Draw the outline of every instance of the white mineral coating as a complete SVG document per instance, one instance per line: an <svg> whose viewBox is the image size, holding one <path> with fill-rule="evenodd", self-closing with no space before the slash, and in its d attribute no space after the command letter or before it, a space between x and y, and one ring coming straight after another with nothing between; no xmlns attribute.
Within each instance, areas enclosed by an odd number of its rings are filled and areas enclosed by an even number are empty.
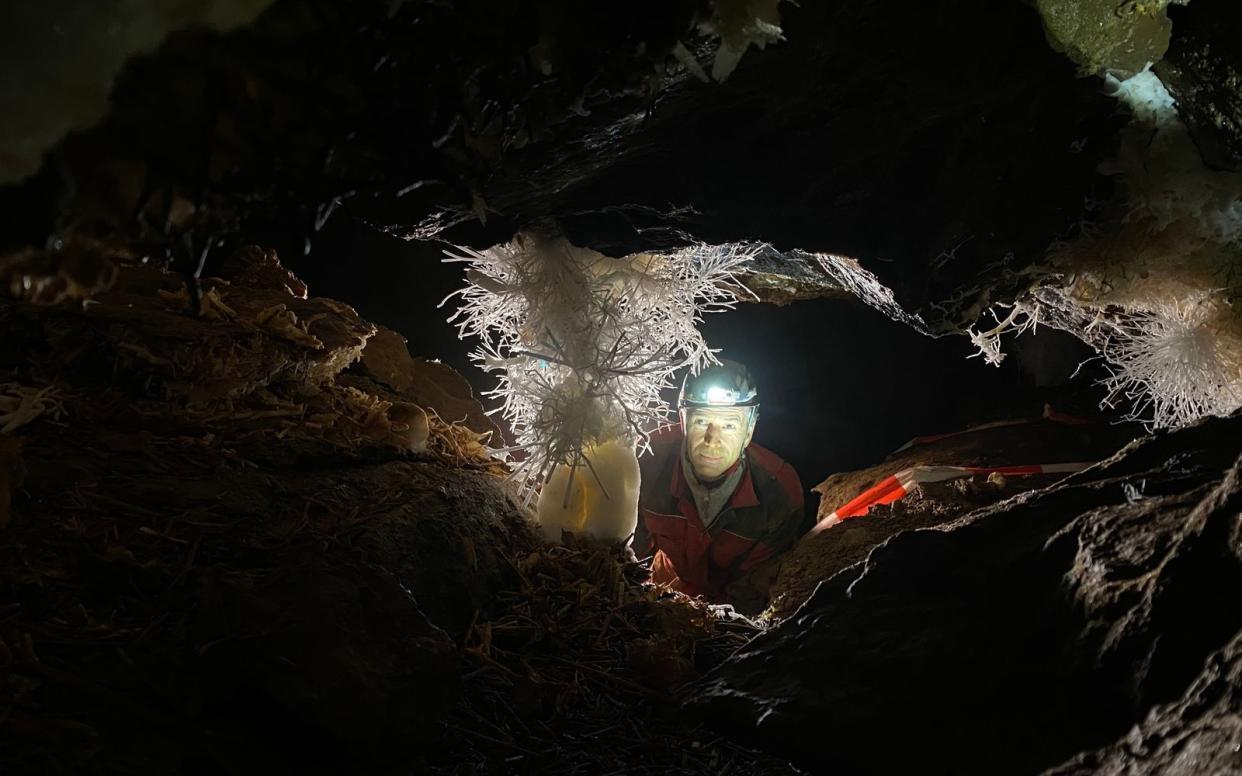
<svg viewBox="0 0 1242 776"><path fill-rule="evenodd" d="M1178 426L1212 414L1225 415L1242 405L1242 322L1232 304L1236 299L1235 277L1242 263L1242 175L1207 168L1177 112L1176 101L1149 68L1115 85L1114 96L1129 107L1134 119L1123 135L1118 157L1106 170L1121 176L1127 200L1125 217L1112 240L1118 247L1110 250L1108 234L1097 240L1099 286L1108 289L1091 301L1116 304L1126 311L1111 331L1103 355L1114 376L1106 381L1111 401L1123 395L1134 401L1133 417L1156 427Z"/></svg>
<svg viewBox="0 0 1242 776"><path fill-rule="evenodd" d="M698 27L700 34L720 39L713 58L711 77L718 82L726 81L750 47L761 49L784 40L779 9L780 0L716 0L712 3L710 16L699 23Z"/></svg>
<svg viewBox="0 0 1242 776"><path fill-rule="evenodd" d="M462 306L449 320L458 323L460 337L476 336L480 343L471 357L500 381L489 394L503 401L499 410L513 430L517 448L528 452L514 472L527 499L556 466L573 465L583 451L617 438L638 443L667 420L669 408L661 393L672 387L672 375L681 368L700 369L716 359L696 327L702 314L731 308L744 289L734 276L760 247L747 245L693 246L668 254L642 253L616 259L572 244L559 236L531 232L484 251L462 248L446 260L467 263L466 287L457 292Z"/></svg>
<svg viewBox="0 0 1242 776"><path fill-rule="evenodd" d="M1215 294L1204 293L1198 296L1156 305L1128 316L1110 338L1104 354L1112 376L1103 382L1110 392L1106 403L1112 403L1123 396L1135 402L1132 417L1157 428L1183 425L1209 415L1227 415L1242 405L1242 342L1225 330L1233 321L1233 312L1223 310L1224 302Z"/></svg>
<svg viewBox="0 0 1242 776"><path fill-rule="evenodd" d="M560 541L563 531L609 541L626 540L636 529L640 478L640 471L634 444L615 439L583 450L584 462L575 467L561 465L556 467L542 488L537 507L538 521L548 540Z"/></svg>
<svg viewBox="0 0 1242 776"><path fill-rule="evenodd" d="M1129 107L1134 121L1123 133L1118 159L1104 166L1103 171L1120 175L1123 179L1129 206L1125 221L1141 221L1149 231L1158 232L1183 219L1193 225L1199 239L1223 244L1236 243L1242 236L1242 174L1213 170L1204 164L1187 128L1178 115L1176 102L1156 75L1149 68L1123 81L1112 80L1113 96Z"/></svg>
<svg viewBox="0 0 1242 776"><path fill-rule="evenodd" d="M1171 427L1193 422L1209 415L1226 415L1242 405L1242 285L1242 174L1207 168L1179 114L1175 100L1149 65L1125 80L1106 77L1111 94L1131 111L1131 123L1122 131L1117 156L1100 166L1101 171L1119 177L1120 200L1099 204L1100 223L1083 222L1078 237L1052 246L1049 259L1068 279L1064 291L1067 304L1077 312L1051 324L1070 331L1097 348L1111 374L1103 383L1109 394L1103 403L1153 427ZM1019 298L1004 321L994 310L999 326L986 331L967 331L990 364L1001 361L1000 336L1009 331L1020 332L1041 319L1040 304Z"/></svg>

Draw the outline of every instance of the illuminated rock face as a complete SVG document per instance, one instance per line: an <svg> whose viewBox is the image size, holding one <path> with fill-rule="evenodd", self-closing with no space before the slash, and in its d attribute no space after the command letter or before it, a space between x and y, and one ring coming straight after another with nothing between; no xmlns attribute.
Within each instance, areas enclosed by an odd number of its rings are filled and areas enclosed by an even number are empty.
<svg viewBox="0 0 1242 776"><path fill-rule="evenodd" d="M1169 772L1219 772L1242 737L1237 720L1237 666L1242 604L1233 591L1242 590L1242 461L1239 457L1242 414L1135 441L1104 463L1054 486L980 509L946 526L896 535L858 563L824 582L797 614L751 642L687 695L689 705L723 731L791 758L815 772L1035 773L1100 747L1067 773L1091 772L1090 761L1135 766L1106 772L1162 772L1158 765L1172 763L1180 740L1192 741L1192 761L1206 767Z"/></svg>
<svg viewBox="0 0 1242 776"><path fill-rule="evenodd" d="M769 616L782 620L791 616L812 595L818 584L855 564L865 561L873 549L894 535L910 530L947 524L975 511L1028 491L1044 488L1065 478L1065 473L998 476L978 474L968 478L922 484L899 501L872 506L866 514L846 520L800 540L783 559L771 592ZM854 471L835 472L812 489L820 496L817 517L822 521L863 492L897 472L918 467L959 466L966 460L979 467L1055 461L1102 461L1142 433L1139 425L1102 422L1069 424L1043 420L984 427L939 438L916 440L872 466Z"/></svg>

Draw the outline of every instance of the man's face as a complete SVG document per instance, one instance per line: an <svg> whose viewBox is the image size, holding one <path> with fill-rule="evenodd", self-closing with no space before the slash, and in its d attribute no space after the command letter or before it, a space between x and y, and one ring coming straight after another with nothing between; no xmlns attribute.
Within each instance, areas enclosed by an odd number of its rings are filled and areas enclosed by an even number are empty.
<svg viewBox="0 0 1242 776"><path fill-rule="evenodd" d="M710 480L719 477L736 461L750 441L753 430L750 420L752 408L697 408L687 410L685 424L687 457L700 480Z"/></svg>

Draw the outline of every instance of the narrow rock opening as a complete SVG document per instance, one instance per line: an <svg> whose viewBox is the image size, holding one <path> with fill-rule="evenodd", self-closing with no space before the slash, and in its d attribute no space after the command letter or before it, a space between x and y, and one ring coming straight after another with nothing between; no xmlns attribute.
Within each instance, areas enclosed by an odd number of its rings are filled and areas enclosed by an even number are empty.
<svg viewBox="0 0 1242 776"><path fill-rule="evenodd" d="M0 446L0 771L18 773L780 774L785 773L1232 773L1242 770L1242 444L1242 63L1240 6L1227 0L892 3L717 0L610 5L543 2L211 2L174 10L64 1L0 13L8 84L0 92Z"/></svg>

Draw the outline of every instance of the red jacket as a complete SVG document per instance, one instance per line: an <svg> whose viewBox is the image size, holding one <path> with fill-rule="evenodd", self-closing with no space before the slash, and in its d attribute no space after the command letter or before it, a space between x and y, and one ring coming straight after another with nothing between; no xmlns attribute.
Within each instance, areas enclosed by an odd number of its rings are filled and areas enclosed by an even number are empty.
<svg viewBox="0 0 1242 776"><path fill-rule="evenodd" d="M638 521L633 547L639 558L653 556L651 582L667 584L692 596L702 595L712 603L731 603L740 611L754 615L766 606L768 585L751 574L761 563L784 551L811 526L803 515L804 493L796 471L779 457L753 442L744 452L747 467L725 508L707 530L703 525L683 469L683 432L678 425L655 436L651 440L653 454L640 459L642 474Z"/></svg>

